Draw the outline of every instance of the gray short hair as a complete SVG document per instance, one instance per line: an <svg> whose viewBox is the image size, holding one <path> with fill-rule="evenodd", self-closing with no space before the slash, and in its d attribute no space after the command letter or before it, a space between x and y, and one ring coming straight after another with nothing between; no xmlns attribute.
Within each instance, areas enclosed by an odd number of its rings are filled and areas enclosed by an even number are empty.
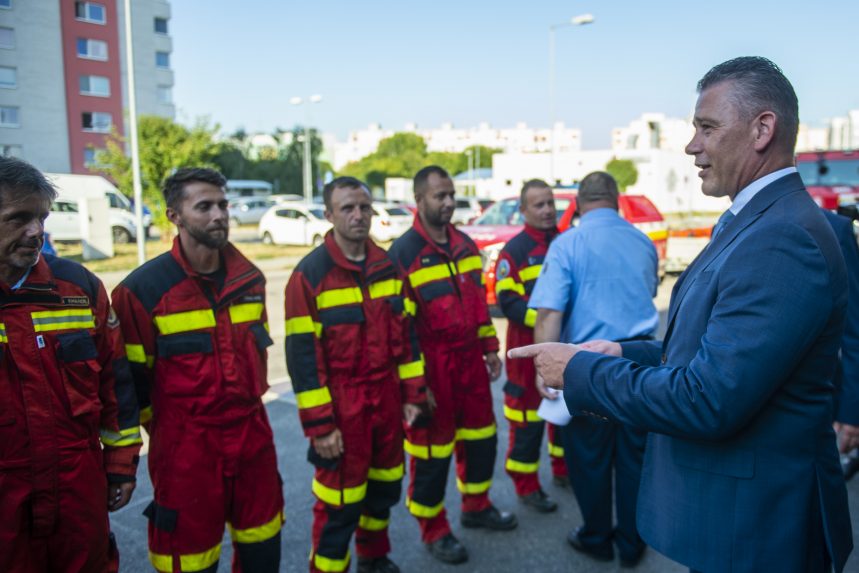
<svg viewBox="0 0 859 573"><path fill-rule="evenodd" d="M577 196L579 209L584 204L593 203L599 201L604 201L609 202L617 206L619 194L617 183L613 176L605 172L597 171L589 174L583 178L579 185Z"/></svg>
<svg viewBox="0 0 859 573"><path fill-rule="evenodd" d="M57 198L57 192L52 183L35 167L23 160L12 157L0 156L0 199L8 197L15 199L22 199L34 194L39 196L50 204Z"/></svg>
<svg viewBox="0 0 859 573"><path fill-rule="evenodd" d="M710 69L698 83L697 88L699 93L717 84L727 81L733 81L735 88L734 102L743 118L749 120L766 111L774 112L778 120L775 137L776 143L792 153L795 147L799 124L798 100L793 87L778 66L766 58L755 56L747 56L733 59L717 65Z"/></svg>

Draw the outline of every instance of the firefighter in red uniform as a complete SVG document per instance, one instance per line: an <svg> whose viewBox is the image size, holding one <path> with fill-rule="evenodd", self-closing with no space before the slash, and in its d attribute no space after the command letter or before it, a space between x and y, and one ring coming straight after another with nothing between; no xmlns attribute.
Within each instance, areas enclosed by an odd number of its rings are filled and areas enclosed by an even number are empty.
<svg viewBox="0 0 859 573"><path fill-rule="evenodd" d="M140 439L136 396L117 321L101 281L78 264L51 256L39 257L44 238L43 224L56 193L50 183L34 167L17 159L0 157L0 571L7 573L39 573L51 571L102 573L118 569L116 548L109 531L108 513L126 505L134 489Z"/></svg>
<svg viewBox="0 0 859 573"><path fill-rule="evenodd" d="M518 522L513 514L497 511L488 498L496 455L497 437L489 382L498 378L502 366L497 354L499 344L487 307L482 279L482 264L478 249L471 239L450 224L455 205L453 183L446 171L436 165L419 170L414 179L414 190L418 211L413 227L392 244L389 255L399 266L404 277L407 310L415 314L418 336L426 361L427 381L437 405L428 423L406 428L406 450L410 455L410 481L407 502L410 511L419 521L423 541L433 556L447 563L461 563L468 559L466 548L452 535L444 507L444 497L451 456L455 449L457 460L457 484L462 496L462 526L504 530L514 529Z"/></svg>
<svg viewBox="0 0 859 573"><path fill-rule="evenodd" d="M541 268L550 243L557 235L555 203L552 190L544 181L536 179L525 183L520 194L520 210L525 220L525 228L508 242L500 253L496 267L496 295L501 308L508 321L506 348L514 348L533 344L533 330L537 311L528 308L527 303ZM506 363L508 381L504 386L505 400L504 413L509 422L509 445L505 467L508 474L513 479L517 494L523 503L543 513L555 511L558 505L546 495L539 483L538 470L544 423L536 414L541 398L535 386L536 375L532 360L513 360ZM552 424L548 424L549 451L555 483L563 487L569 483L559 433Z"/></svg>
<svg viewBox="0 0 859 573"><path fill-rule="evenodd" d="M228 240L228 210L224 190L226 180L215 170L182 168L164 182L167 216L179 230L172 249L133 271L113 292L114 306L119 314L141 405L141 419L151 436L149 463L155 498L144 513L149 519L149 555L153 566L160 572L198 571L213 572L217 569L225 522L229 527L234 548L233 571L252 573L278 571L281 550L280 533L283 521L283 498L271 428L261 398L267 388L266 349L270 344L265 306L265 278Z"/></svg>
<svg viewBox="0 0 859 573"><path fill-rule="evenodd" d="M355 528L359 573L397 573L400 569L386 557L390 550L387 530L391 507L399 501L404 468L402 417L407 425L413 423L427 402L423 361L411 322L405 314L401 280L386 253L368 238L372 211L371 196L366 186L357 179L343 176L327 184L323 192L326 218L334 225L322 244L303 259L291 276L285 290L286 357L304 431L311 441L307 458L317 469L311 488L318 500L314 507L310 572L343 572L350 567L349 543Z"/></svg>

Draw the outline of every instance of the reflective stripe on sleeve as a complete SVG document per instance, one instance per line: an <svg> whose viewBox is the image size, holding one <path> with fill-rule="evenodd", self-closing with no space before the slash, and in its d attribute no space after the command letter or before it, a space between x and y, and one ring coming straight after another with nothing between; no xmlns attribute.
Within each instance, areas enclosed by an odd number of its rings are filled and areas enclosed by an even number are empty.
<svg viewBox="0 0 859 573"><path fill-rule="evenodd" d="M8 341L7 335L6 328L4 323L0 323L0 343L7 343Z"/></svg>
<svg viewBox="0 0 859 573"><path fill-rule="evenodd" d="M87 308L76 308L72 309L67 309L51 311L39 311L30 313L35 332L44 332L60 330L77 329L86 329L95 328L95 323L93 314L91 309Z"/></svg>
<svg viewBox="0 0 859 573"><path fill-rule="evenodd" d="M264 308L263 303L245 303L243 304L237 304L229 307L229 311L231 322L235 324L247 322L257 321L261 320Z"/></svg>
<svg viewBox="0 0 859 573"><path fill-rule="evenodd" d="M307 409L327 404L331 402L331 397L330 392L327 386L323 386L323 387L296 393L295 396L298 408L301 409Z"/></svg>
<svg viewBox="0 0 859 573"><path fill-rule="evenodd" d="M515 292L520 295L524 296L525 290L523 285L515 281L512 277L509 277L497 282L495 287L496 295L509 290Z"/></svg>
<svg viewBox="0 0 859 573"><path fill-rule="evenodd" d="M360 287L347 287L349 288L332 289L320 292L316 298L317 304L317 308L321 310L327 308L352 304L357 304L363 302L363 296Z"/></svg>
<svg viewBox="0 0 859 573"><path fill-rule="evenodd" d="M321 322L314 322L310 316L298 316L300 317L289 318L286 322L285 331L287 336L295 334L314 333L318 339L322 334L322 326Z"/></svg>
<svg viewBox="0 0 859 573"><path fill-rule="evenodd" d="M280 510L271 521L259 526L242 529L237 529L229 526L231 537L236 543L256 543L265 541L274 537L281 529L283 522L283 514Z"/></svg>
<svg viewBox="0 0 859 573"><path fill-rule="evenodd" d="M481 428L476 428L472 429L468 428L459 428L456 432L456 439L457 441L461 440L472 441L490 438L496 435L496 424L495 423Z"/></svg>
<svg viewBox="0 0 859 573"><path fill-rule="evenodd" d="M478 338L485 338L492 337L496 336L496 330L493 324L483 325L479 327L478 332Z"/></svg>
<svg viewBox="0 0 859 573"><path fill-rule="evenodd" d="M404 298L404 310L406 315L412 316L416 316L417 310L417 304L412 300L408 298Z"/></svg>
<svg viewBox="0 0 859 573"><path fill-rule="evenodd" d="M528 308L524 320L524 324L529 327L534 328L536 321L537 315L537 311L534 309Z"/></svg>
<svg viewBox="0 0 859 573"><path fill-rule="evenodd" d="M538 264L523 268L519 271L519 275L523 282L536 279L539 276L542 265Z"/></svg>
<svg viewBox="0 0 859 573"><path fill-rule="evenodd" d="M417 270L409 275L409 283L415 288L428 282L441 279L446 278L451 276L451 270L447 263L442 263Z"/></svg>
<svg viewBox="0 0 859 573"><path fill-rule="evenodd" d="M425 371L423 354L419 360L404 364L398 365L398 374L401 380L412 378L424 375Z"/></svg>
<svg viewBox="0 0 859 573"><path fill-rule="evenodd" d="M402 288L402 281L397 279L389 279L374 283L369 286L369 294L372 299L400 295Z"/></svg>
<svg viewBox="0 0 859 573"><path fill-rule="evenodd" d="M401 464L393 468L370 468L368 474L368 479L376 481L392 482L400 480L404 477L404 464Z"/></svg>
<svg viewBox="0 0 859 573"><path fill-rule="evenodd" d="M547 442L547 446L548 452L551 457L560 458L564 457L564 448L556 445L550 442Z"/></svg>
<svg viewBox="0 0 859 573"><path fill-rule="evenodd" d="M340 489L331 488L324 485L314 478L312 485L312 490L314 494L319 499L325 503L335 506L358 503L365 499L367 487L367 482L355 487Z"/></svg>
<svg viewBox="0 0 859 573"><path fill-rule="evenodd" d="M151 420L153 412L152 411L152 406L148 406L140 410L139 421L141 425L145 424Z"/></svg>
<svg viewBox="0 0 859 573"><path fill-rule="evenodd" d="M129 362L143 364L150 368L154 365L154 356L145 354L145 350L143 344L126 344L125 347L127 358Z"/></svg>
<svg viewBox="0 0 859 573"><path fill-rule="evenodd" d="M216 320L212 309L206 309L202 310L195 310L163 315L153 317L160 334L166 335L208 328L212 328L216 326Z"/></svg>
<svg viewBox="0 0 859 573"><path fill-rule="evenodd" d="M121 430L118 432L106 429L100 429L100 437L102 442L105 446L120 447L143 443L138 425L131 428Z"/></svg>

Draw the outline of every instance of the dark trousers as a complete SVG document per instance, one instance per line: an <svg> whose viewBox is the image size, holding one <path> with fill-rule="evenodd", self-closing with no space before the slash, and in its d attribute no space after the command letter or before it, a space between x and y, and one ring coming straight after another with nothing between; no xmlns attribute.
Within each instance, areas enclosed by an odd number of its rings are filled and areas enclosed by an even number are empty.
<svg viewBox="0 0 859 573"><path fill-rule="evenodd" d="M622 558L634 558L644 546L635 524L637 499L646 437L646 433L623 425L579 415L574 417L566 427L561 428L566 461L572 486L582 513L584 524L578 535L583 544L607 552L613 551L611 543L613 538ZM617 526L613 529L612 510L612 482L613 472L616 501Z"/></svg>

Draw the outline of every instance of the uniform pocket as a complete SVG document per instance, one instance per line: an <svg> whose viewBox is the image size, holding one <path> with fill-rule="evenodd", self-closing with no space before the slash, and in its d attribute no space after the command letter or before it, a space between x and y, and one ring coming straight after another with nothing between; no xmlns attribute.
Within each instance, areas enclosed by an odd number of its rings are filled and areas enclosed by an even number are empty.
<svg viewBox="0 0 859 573"><path fill-rule="evenodd" d="M68 399L71 413L75 417L100 411L101 403L98 394L101 366L97 363L98 353L94 340L88 331L82 330L60 334L56 336L56 349L57 357L62 365L61 370L64 388Z"/></svg>
<svg viewBox="0 0 859 573"><path fill-rule="evenodd" d="M164 392L173 395L202 395L214 390L210 375L211 366L206 364L211 360L213 349L212 335L208 332L191 332L185 333L158 336L156 340L158 359L156 363L156 375L162 383Z"/></svg>

